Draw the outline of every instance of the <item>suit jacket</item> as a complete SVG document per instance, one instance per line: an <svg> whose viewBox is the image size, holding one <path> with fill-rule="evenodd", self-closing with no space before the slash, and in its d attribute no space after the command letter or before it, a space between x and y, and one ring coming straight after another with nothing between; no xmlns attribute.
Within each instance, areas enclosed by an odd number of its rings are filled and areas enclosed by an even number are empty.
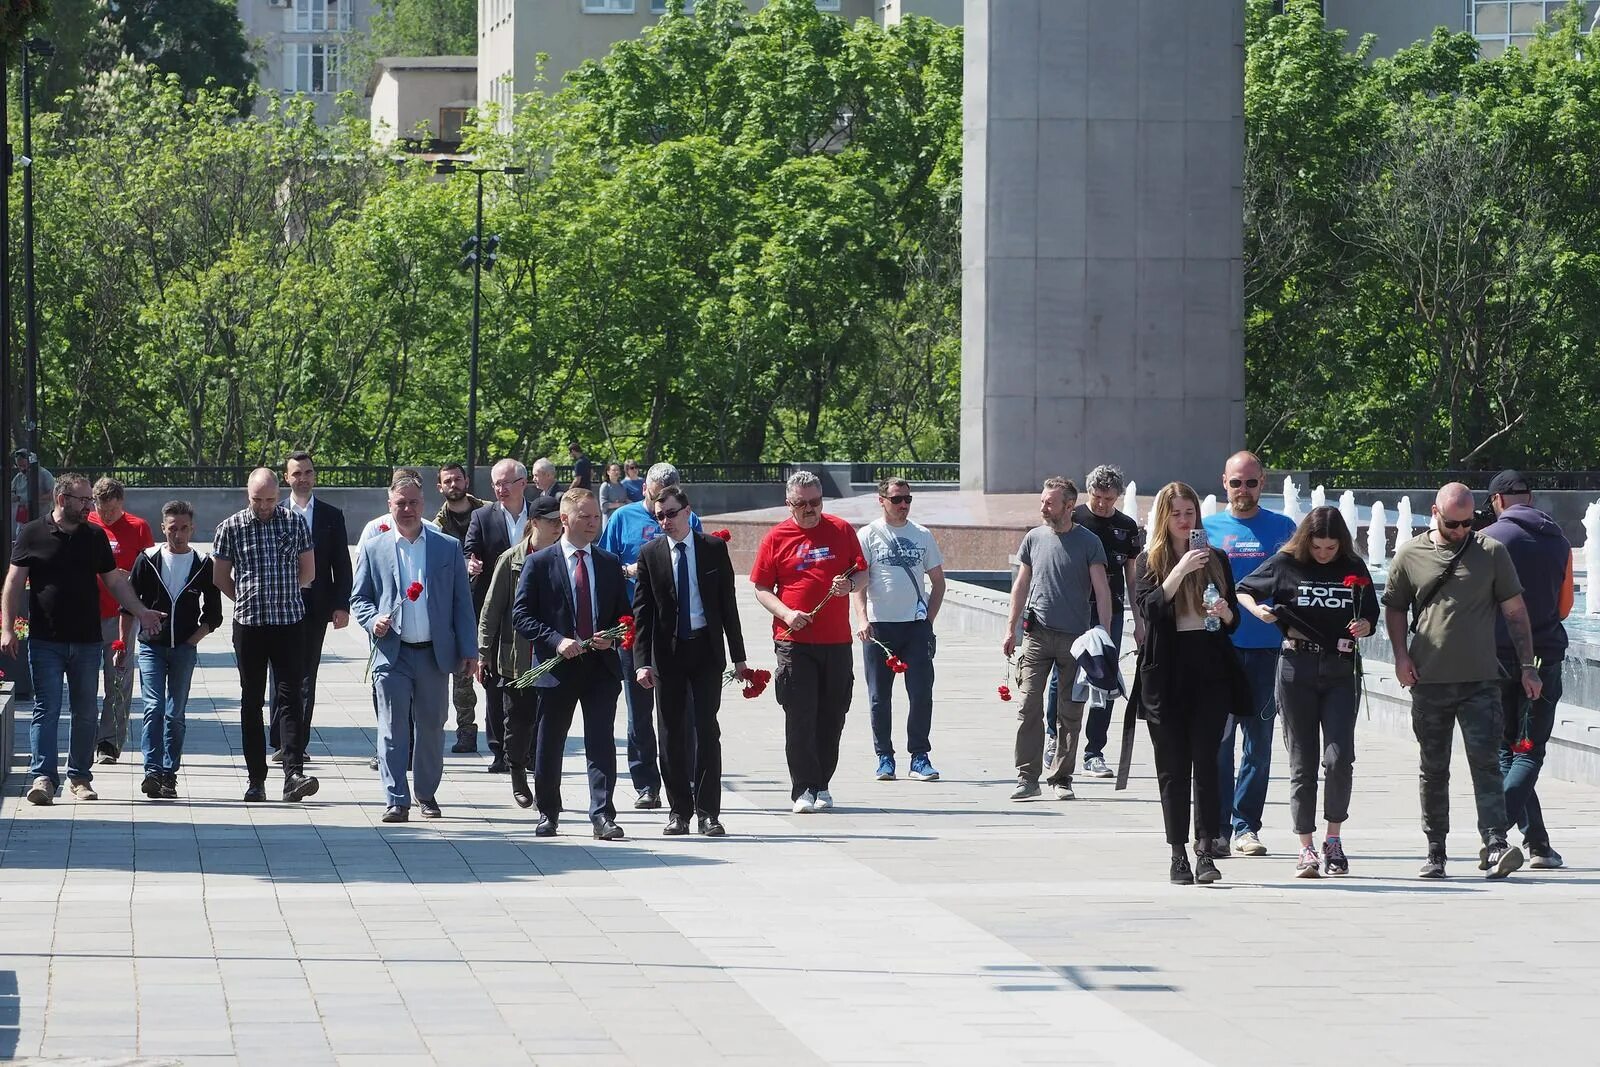
<svg viewBox="0 0 1600 1067"><path fill-rule="evenodd" d="M422 531L425 547L424 585L427 590L427 607L435 660L442 672L454 674L462 660L478 658L477 633L464 560L459 541L424 524ZM369 538L358 555L351 598L351 612L370 636L378 616L389 614L397 622L405 589L401 579L398 548L394 536L385 534ZM392 627L384 637L372 637L376 648L374 665L390 665L398 658L402 637Z"/></svg>
<svg viewBox="0 0 1600 1067"><path fill-rule="evenodd" d="M489 589L493 571L499 558L512 546L498 502L491 502L473 511L463 545L465 555L475 556L484 564L478 576L470 581L475 614L480 614Z"/></svg>
<svg viewBox="0 0 1600 1067"><path fill-rule="evenodd" d="M675 561L670 539L664 536L648 541L640 551L634 601L636 636L636 663L660 670L663 663L671 663L678 650L678 599L674 579ZM730 657L735 663L747 660L736 599L735 578L727 544L715 537L691 531L695 551L696 579L706 620L706 636L712 642L719 669L728 663L723 657L724 640Z"/></svg>
<svg viewBox="0 0 1600 1067"><path fill-rule="evenodd" d="M325 621L336 611L349 611L353 576L345 518L342 510L314 497L311 534L314 548L315 576L312 585L302 591L308 618Z"/></svg>
<svg viewBox="0 0 1600 1067"><path fill-rule="evenodd" d="M573 592L561 541L527 557L523 565L513 605L513 624L518 633L532 641L535 662L542 662L557 654L556 647L563 638L577 638ZM620 562L616 556L589 545L593 567L597 608L594 621L596 632L613 627L629 610ZM579 660L594 657L614 678L623 678L620 661L615 646L604 651L593 650L557 666L552 673L558 684L575 678Z"/></svg>

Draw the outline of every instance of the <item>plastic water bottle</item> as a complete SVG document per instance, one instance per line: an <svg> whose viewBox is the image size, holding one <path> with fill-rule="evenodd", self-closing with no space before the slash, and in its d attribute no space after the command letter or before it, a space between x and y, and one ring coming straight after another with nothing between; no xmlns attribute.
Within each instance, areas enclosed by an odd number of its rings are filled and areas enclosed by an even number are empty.
<svg viewBox="0 0 1600 1067"><path fill-rule="evenodd" d="M1220 598L1220 593L1214 582L1207 584L1203 594L1203 605L1208 613L1211 608ZM1222 625L1221 620L1214 616L1207 614L1204 620L1204 626L1207 631L1216 632L1220 630Z"/></svg>

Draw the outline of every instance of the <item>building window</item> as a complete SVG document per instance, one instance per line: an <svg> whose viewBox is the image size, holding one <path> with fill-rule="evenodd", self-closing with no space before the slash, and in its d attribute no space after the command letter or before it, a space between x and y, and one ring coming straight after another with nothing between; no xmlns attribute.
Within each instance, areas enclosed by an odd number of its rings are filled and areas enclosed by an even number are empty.
<svg viewBox="0 0 1600 1067"><path fill-rule="evenodd" d="M583 0L583 11L588 14L633 14L635 10L635 0Z"/></svg>
<svg viewBox="0 0 1600 1067"><path fill-rule="evenodd" d="M1566 0L1468 0L1469 29L1480 42L1480 53L1483 58L1493 58L1503 54L1508 47L1520 47L1533 39L1540 24L1549 20L1567 6ZM1587 0L1582 27L1587 30L1594 28L1596 19L1600 14L1600 0Z"/></svg>
<svg viewBox="0 0 1600 1067"><path fill-rule="evenodd" d="M817 0L815 5L819 11L840 11L840 0Z"/></svg>
<svg viewBox="0 0 1600 1067"><path fill-rule="evenodd" d="M351 28L351 6L354 0L294 0L294 27L297 32L345 31Z"/></svg>
<svg viewBox="0 0 1600 1067"><path fill-rule="evenodd" d="M342 50L341 46L313 43L294 43L286 46L286 90L315 94L335 94L346 89L342 69Z"/></svg>
<svg viewBox="0 0 1600 1067"><path fill-rule="evenodd" d="M444 142L459 143L462 138L462 131L466 122L467 108L440 108L436 139Z"/></svg>

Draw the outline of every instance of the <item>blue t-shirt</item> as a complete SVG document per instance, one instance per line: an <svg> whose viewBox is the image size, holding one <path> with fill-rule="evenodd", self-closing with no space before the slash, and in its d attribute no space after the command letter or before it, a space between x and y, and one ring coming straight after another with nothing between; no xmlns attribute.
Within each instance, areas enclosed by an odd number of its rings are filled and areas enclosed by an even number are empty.
<svg viewBox="0 0 1600 1067"><path fill-rule="evenodd" d="M1276 553L1296 532L1296 524L1285 515L1260 508L1256 515L1247 520L1236 518L1227 510L1205 517L1203 524L1211 544L1225 552L1230 561L1233 578L1236 583L1249 575ZM1233 636L1234 646L1244 649L1272 649L1281 646L1283 636L1275 626L1262 622L1247 613L1242 613L1240 624Z"/></svg>
<svg viewBox="0 0 1600 1067"><path fill-rule="evenodd" d="M637 478L624 478L621 483L625 489L630 500L634 502L642 501L645 481L641 476Z"/></svg>
<svg viewBox="0 0 1600 1067"><path fill-rule="evenodd" d="M658 522L646 511L643 501L625 505L614 512L607 521L597 547L619 557L621 563L625 566L637 563L641 549L648 542L662 536L662 530ZM690 523L692 531L702 531L702 525L698 515L691 512ZM628 597L631 605L634 589L634 582L628 580Z"/></svg>

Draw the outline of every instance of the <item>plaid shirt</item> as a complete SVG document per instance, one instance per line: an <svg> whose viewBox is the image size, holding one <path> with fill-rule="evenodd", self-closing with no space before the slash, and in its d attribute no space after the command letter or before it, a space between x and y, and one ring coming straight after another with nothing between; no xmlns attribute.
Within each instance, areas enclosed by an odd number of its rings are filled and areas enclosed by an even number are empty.
<svg viewBox="0 0 1600 1067"><path fill-rule="evenodd" d="M236 588L234 621L247 625L291 625L301 621L305 612L299 581L299 560L302 553L314 550L310 532L302 519L280 504L269 521L259 521L248 507L230 516L216 528L213 557L233 563Z"/></svg>

